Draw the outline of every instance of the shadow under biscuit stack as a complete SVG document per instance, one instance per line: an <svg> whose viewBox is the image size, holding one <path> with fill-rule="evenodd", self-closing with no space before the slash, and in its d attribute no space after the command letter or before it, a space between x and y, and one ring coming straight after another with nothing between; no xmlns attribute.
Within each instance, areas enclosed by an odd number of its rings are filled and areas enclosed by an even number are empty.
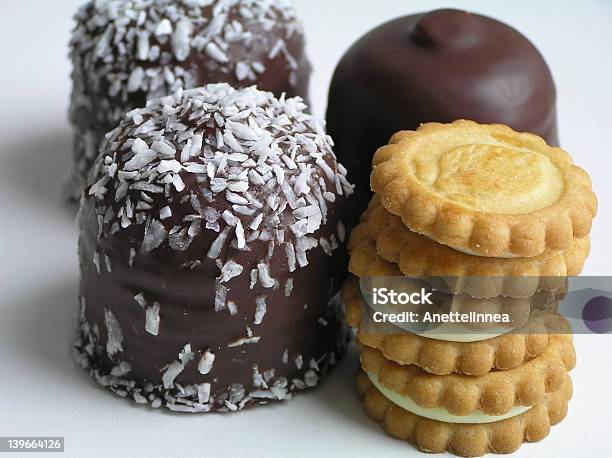
<svg viewBox="0 0 612 458"><path fill-rule="evenodd" d="M348 323L357 330L361 366L356 385L368 417L380 423L390 435L412 443L425 452L449 452L463 456L477 456L487 453L507 453L517 450L523 442L536 442L547 436L551 427L564 419L572 392L571 372L576 360L569 323L555 310L567 291L567 277L579 275L590 249L589 234L597 203L588 175L573 164L569 155L559 148L551 147L535 135L516 132L503 125L483 125L461 119L450 124L427 123L415 131L400 131L374 155L371 185L375 195L349 238L350 275L341 291ZM451 329L439 335L407 331L405 325L372 322L368 286L385 278L403 278L431 281L454 310L505 312L515 320L504 329L492 324L473 327L467 334Z"/></svg>

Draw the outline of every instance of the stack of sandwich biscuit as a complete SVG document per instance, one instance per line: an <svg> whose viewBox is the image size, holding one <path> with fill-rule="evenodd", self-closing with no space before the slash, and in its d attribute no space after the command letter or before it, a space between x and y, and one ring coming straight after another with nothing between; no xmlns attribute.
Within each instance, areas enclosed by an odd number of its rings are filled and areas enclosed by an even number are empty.
<svg viewBox="0 0 612 458"><path fill-rule="evenodd" d="M415 131L398 132L374 157L371 185L375 195L349 241L351 275L345 282L342 293L348 323L357 329L357 340L361 350L361 369L356 384L367 414L392 435L412 443L425 452L450 452L463 456L476 456L488 453L508 453L518 449L524 441L535 442L547 436L549 428L564 419L573 388L568 373L576 365L570 327L558 314L541 313L554 309L565 292L567 277L579 275L589 251L589 231L598 205L587 174L573 164L569 155L559 148L549 147L541 138L500 125L482 125L461 119L450 124L427 123ZM504 310L516 319L512 330L488 329L472 332L469 338L451 332L434 336L398 328L391 332L371 322L365 280L380 277L405 277L439 281L438 288L453 298L450 302L460 309Z"/></svg>

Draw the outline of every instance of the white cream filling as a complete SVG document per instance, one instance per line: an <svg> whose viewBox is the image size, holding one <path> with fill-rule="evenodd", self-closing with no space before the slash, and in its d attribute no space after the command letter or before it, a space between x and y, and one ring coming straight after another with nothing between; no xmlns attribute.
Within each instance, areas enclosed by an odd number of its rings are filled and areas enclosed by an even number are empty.
<svg viewBox="0 0 612 458"><path fill-rule="evenodd" d="M436 340L452 342L459 342L464 343L485 341L491 339L504 335L512 331L512 329L500 328L495 328L489 329L485 332L463 330L459 330L455 328L452 333L443 333L438 331L432 332L430 331L423 333L414 332L414 334L424 337Z"/></svg>
<svg viewBox="0 0 612 458"><path fill-rule="evenodd" d="M468 255L481 257L483 255L482 254L475 251L471 250L468 248L461 248L452 246L454 247L450 247L455 250ZM513 259L518 258L521 256L510 253L505 253L507 254L495 256L504 259Z"/></svg>
<svg viewBox="0 0 612 458"><path fill-rule="evenodd" d="M425 408L418 405L408 396L401 395L383 386L379 381L377 375L367 371L367 375L372 383L387 399L403 409L421 417L437 421L448 423L460 423L481 424L497 422L517 416L529 410L532 406L520 406L514 407L506 413L498 416L486 415L481 411L477 411L467 415L461 416L451 414L446 409L440 408Z"/></svg>

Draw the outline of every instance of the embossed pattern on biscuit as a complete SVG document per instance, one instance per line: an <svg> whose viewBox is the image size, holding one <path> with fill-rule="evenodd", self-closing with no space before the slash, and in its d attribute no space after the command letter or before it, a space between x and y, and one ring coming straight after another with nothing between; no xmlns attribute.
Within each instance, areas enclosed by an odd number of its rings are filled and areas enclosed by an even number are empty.
<svg viewBox="0 0 612 458"><path fill-rule="evenodd" d="M450 452L460 456L479 456L489 453L510 453L516 451L523 442L536 442L543 439L549 434L550 428L563 420L567 413L567 405L572 396L572 382L567 374L559 390L550 393L539 403L521 415L506 420L485 424L451 424L423 418L413 414L392 403L379 392L361 370L357 377L356 386L358 393L362 400L366 414L373 420L381 424L385 431L397 438L411 443L424 452L437 453Z"/></svg>
<svg viewBox="0 0 612 458"><path fill-rule="evenodd" d="M548 248L558 250L570 248L575 238L587 237L598 205L588 173L573 164L569 155L559 148L550 147L540 138L532 134L518 133L504 125L480 125L471 121L459 120L450 124L426 123L415 132L399 132L392 137L390 144L379 149L374 157L371 184L373 191L380 195L382 204L391 213L399 216L412 231L468 254L489 257L532 257L543 253Z"/></svg>
<svg viewBox="0 0 612 458"><path fill-rule="evenodd" d="M571 336L563 334L550 335L548 347L538 356L518 367L504 371L493 371L478 377L455 374L441 376L431 374L416 366L401 365L389 360L379 351L366 346L362 346L361 365L364 371L375 374L378 380L384 387L397 393L402 396L408 396L418 405L425 408L443 408L453 415L466 415L479 411L487 415L504 415L516 406L532 406L541 402L547 394L560 389L567 374L575 365L575 353Z"/></svg>
<svg viewBox="0 0 612 458"><path fill-rule="evenodd" d="M345 282L341 291L341 296L346 312L346 319L350 326L357 329L357 338L361 344L380 351L388 359L402 365L415 365L432 374L441 375L456 373L471 375L483 375L493 370L507 370L517 367L539 355L548 347L550 330L569 332L568 323L560 317L560 322L551 323L539 320L531 321L523 328L514 333L505 334L489 339L476 342L450 342L432 339L405 332L392 333L386 332L375 332L360 325L363 312L362 301L358 281L355 277L349 277Z"/></svg>

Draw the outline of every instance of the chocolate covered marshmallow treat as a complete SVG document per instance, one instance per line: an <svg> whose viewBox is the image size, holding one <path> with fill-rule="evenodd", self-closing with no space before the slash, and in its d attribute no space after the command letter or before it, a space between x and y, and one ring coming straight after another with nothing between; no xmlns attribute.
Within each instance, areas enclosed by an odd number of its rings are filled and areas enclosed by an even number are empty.
<svg viewBox="0 0 612 458"><path fill-rule="evenodd" d="M150 101L146 108L134 110L105 139L82 200L80 217L81 319L74 351L78 360L104 386L139 403L181 411L239 410L246 406L287 399L295 392L316 385L341 354L348 338L336 300L331 300L344 257L337 255L346 234L340 217L351 187L345 179L346 171L336 160L323 125L306 112L301 98L276 98L253 87L237 90L224 83L186 91Z"/></svg>
<svg viewBox="0 0 612 458"><path fill-rule="evenodd" d="M70 46L70 56L73 66L72 78L73 86L69 115L74 131L74 175L68 188L69 197L78 198L105 134L116 127L123 115L132 109L144 107L147 99L171 94L180 87L186 89L210 83L226 82L236 87L256 85L279 96L283 93L308 99L308 85L311 67L304 50L304 35L295 10L289 0L97 0L88 2L78 12Z"/></svg>
<svg viewBox="0 0 612 458"><path fill-rule="evenodd" d="M467 119L482 123L499 123L508 125L517 131L527 131L541 136L552 146L558 145L556 113L556 91L552 75L542 55L528 39L512 27L494 19L460 10L443 9L398 18L383 24L364 35L345 54L337 66L330 88L327 114L328 130L336 145L334 151L349 171L348 179L356 185L356 191L349 204L348 220L354 225L371 198L370 177L373 156L378 148L386 145L392 135L401 130L416 130L422 123L431 122L449 123L458 119Z"/></svg>

